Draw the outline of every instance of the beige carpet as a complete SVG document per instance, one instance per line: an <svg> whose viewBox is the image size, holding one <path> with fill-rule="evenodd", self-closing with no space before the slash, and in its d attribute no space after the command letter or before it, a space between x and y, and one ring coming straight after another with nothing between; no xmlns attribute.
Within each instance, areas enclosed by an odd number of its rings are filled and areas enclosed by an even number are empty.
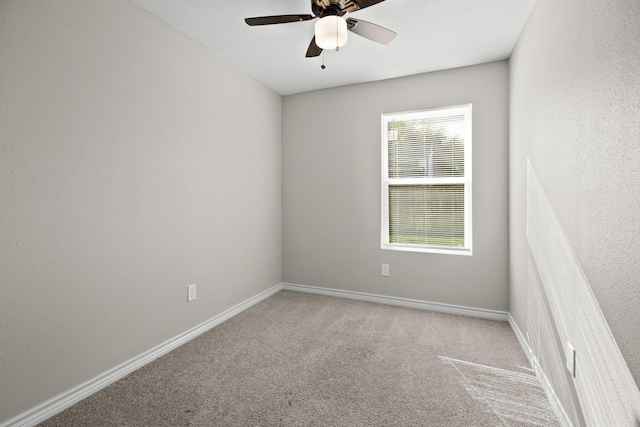
<svg viewBox="0 0 640 427"><path fill-rule="evenodd" d="M41 424L45 426L419 426L559 426L508 323L290 292L282 291Z"/></svg>

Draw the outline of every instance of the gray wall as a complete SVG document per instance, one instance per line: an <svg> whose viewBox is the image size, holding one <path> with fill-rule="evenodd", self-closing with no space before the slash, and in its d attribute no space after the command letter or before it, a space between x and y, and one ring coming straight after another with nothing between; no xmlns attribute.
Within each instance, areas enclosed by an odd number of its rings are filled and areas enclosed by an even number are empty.
<svg viewBox="0 0 640 427"><path fill-rule="evenodd" d="M379 82L337 88L288 96L283 100L283 277L286 282L498 310L508 310L508 208L506 195L508 191L508 64L503 61L488 64ZM380 250L381 114L461 104L473 103L473 256L459 256ZM380 276L381 263L390 263L390 277Z"/></svg>
<svg viewBox="0 0 640 427"><path fill-rule="evenodd" d="M281 281L281 97L241 73L129 1L46 1L2 0L0 10L0 423L173 337ZM186 285L198 283L198 299L186 304Z"/></svg>
<svg viewBox="0 0 640 427"><path fill-rule="evenodd" d="M640 262L640 202L640 77L640 3L636 0L539 0L510 61L510 310L522 331L529 331L531 295L538 274L544 297L548 299L558 339L555 345L564 346L567 341L577 342L577 375L570 386L576 386L588 425L635 425L640 422L640 407L637 386L640 381ZM606 418L599 418L589 399L597 398L600 405L621 404L620 411L609 412ZM565 255L549 258L549 251L562 251ZM549 365L565 363L562 351L562 357ZM527 235L527 226L534 226L535 232ZM614 363L621 351L623 358Z"/></svg>

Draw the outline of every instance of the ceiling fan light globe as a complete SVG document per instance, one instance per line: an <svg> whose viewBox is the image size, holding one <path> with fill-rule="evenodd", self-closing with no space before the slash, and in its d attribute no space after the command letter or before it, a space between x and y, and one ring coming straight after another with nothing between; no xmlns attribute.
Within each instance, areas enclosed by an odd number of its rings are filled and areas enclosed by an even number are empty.
<svg viewBox="0 0 640 427"><path fill-rule="evenodd" d="M317 46L323 49L335 49L344 46L347 41L347 35L348 33L346 20L338 16L333 15L321 18L315 25L315 39Z"/></svg>

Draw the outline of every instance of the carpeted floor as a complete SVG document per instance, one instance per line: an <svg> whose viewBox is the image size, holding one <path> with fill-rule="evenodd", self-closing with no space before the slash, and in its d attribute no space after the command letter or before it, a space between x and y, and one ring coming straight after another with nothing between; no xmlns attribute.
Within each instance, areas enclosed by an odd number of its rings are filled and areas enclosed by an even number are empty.
<svg viewBox="0 0 640 427"><path fill-rule="evenodd" d="M48 420L39 426L336 426L515 426L558 426L556 419L508 324L499 322L299 293L282 291Z"/></svg>

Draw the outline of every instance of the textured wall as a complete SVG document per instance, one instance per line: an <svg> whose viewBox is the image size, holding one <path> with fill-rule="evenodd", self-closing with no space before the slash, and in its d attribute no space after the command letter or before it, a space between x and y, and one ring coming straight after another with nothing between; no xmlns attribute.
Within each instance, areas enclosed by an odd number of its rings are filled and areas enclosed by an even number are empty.
<svg viewBox="0 0 640 427"><path fill-rule="evenodd" d="M508 65L503 61L483 65L378 82L288 96L283 100L283 277L287 282L498 310L508 310L508 284L507 151ZM381 114L461 104L473 103L473 257L380 250ZM381 263L390 263L390 277L380 276Z"/></svg>
<svg viewBox="0 0 640 427"><path fill-rule="evenodd" d="M34 0L0 1L0 352L0 423L147 350L281 281L280 179L281 97L234 69L192 41L128 1ZM186 304L186 285L198 283L198 298Z"/></svg>
<svg viewBox="0 0 640 427"><path fill-rule="evenodd" d="M541 330L539 346L531 346L547 375L558 390L558 395L566 394L566 390L574 387L587 424L591 426L611 425L622 426L635 426L635 422L640 420L640 395L581 267L567 240L533 168L529 164L527 184L527 238L531 256L529 287L542 290L540 299L547 299L549 307L548 313L541 313L537 318L529 313L528 332L532 331L545 321L554 320L550 333L559 335L559 342L549 341L549 334ZM567 342L576 350L576 362L575 375L568 385L558 383L566 378L565 360L574 356L566 356L568 349ZM571 402L566 397L563 401L565 407L570 407Z"/></svg>
<svg viewBox="0 0 640 427"><path fill-rule="evenodd" d="M560 310L553 315L562 339L579 340L563 332L566 323L578 323L583 330L584 347L577 349L579 376L582 358L609 346L593 339L593 333L603 326L578 321L582 311L594 322L599 310L637 385L640 381L640 264L637 257L640 252L640 174L637 166L640 159L640 30L640 4L635 0L571 0L565 1L539 0L510 61L510 219L510 248L511 268L510 309L520 327L526 324L527 288L527 262L530 249L526 234L527 156L558 226L559 233L550 229L548 224L540 227L541 233L553 236L563 235L572 256L558 257L548 260L547 268L538 264L547 293L551 307ZM553 299L559 285L582 281L598 306L594 309L577 296L567 305ZM611 376L604 366L595 366L591 383L576 382L577 387L594 388L602 387L596 376ZM636 388L622 400L630 408L636 408L638 392ZM588 424L598 415L586 413L594 410L581 401ZM605 389L601 399L617 399L616 391ZM583 276L570 281L564 280L561 274L573 275L580 270ZM618 366L613 378L623 378L626 366ZM609 425L635 425L637 414L625 418L626 424Z"/></svg>

